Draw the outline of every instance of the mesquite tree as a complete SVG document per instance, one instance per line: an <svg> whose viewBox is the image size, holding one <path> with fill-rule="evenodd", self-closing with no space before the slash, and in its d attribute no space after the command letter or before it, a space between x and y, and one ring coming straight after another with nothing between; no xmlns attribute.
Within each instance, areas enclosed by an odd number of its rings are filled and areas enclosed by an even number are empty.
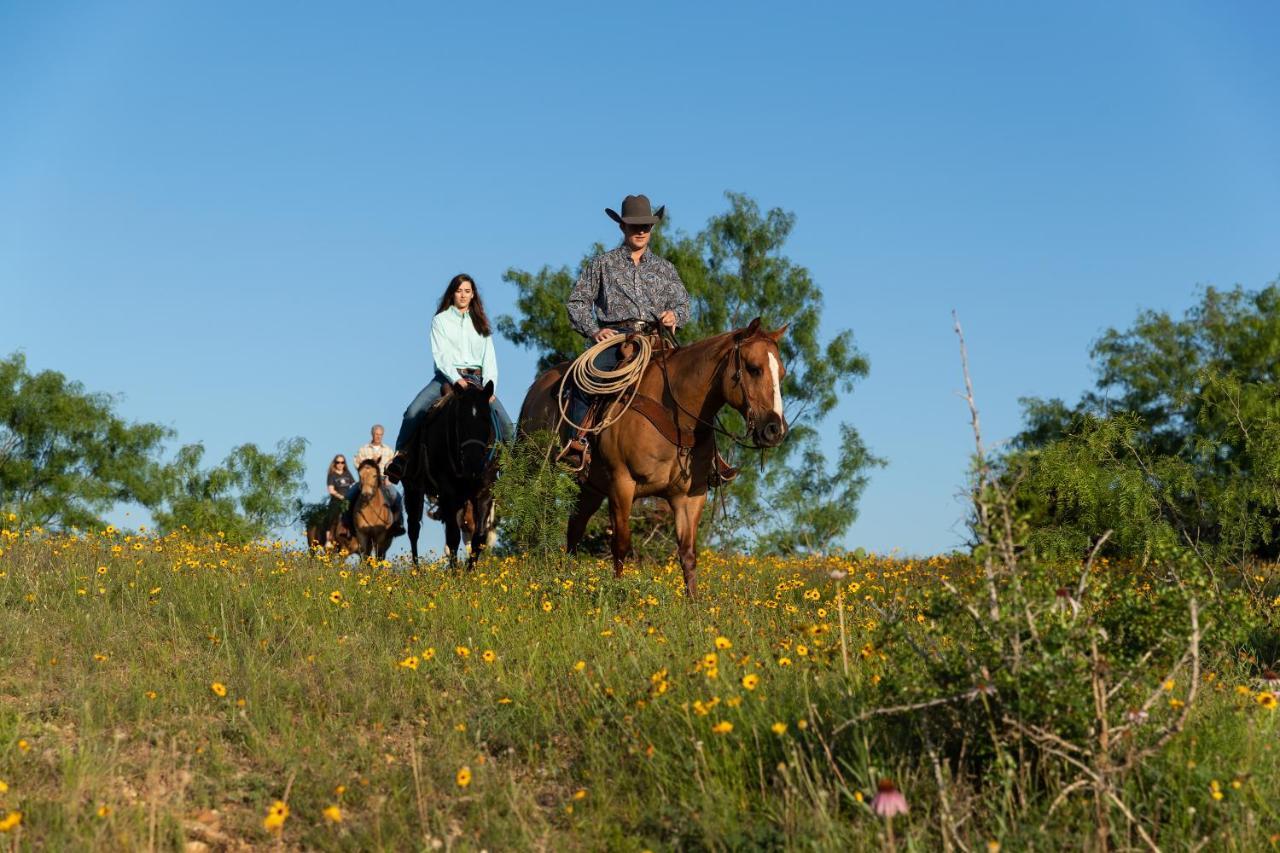
<svg viewBox="0 0 1280 853"><path fill-rule="evenodd" d="M781 252L795 222L794 214L775 208L763 213L755 201L742 194L728 193L729 210L713 216L696 236L655 230L650 248L674 264L691 296L692 321L678 333L686 343L746 325L758 315L766 328L789 327L779 346L788 369L783 391L791 434L781 447L764 455L762 465L755 465L755 455L721 439L721 450L743 473L713 504L712 523L703 529L719 547L748 547L774 553L825 551L834 546L857 517L857 502L866 483L867 469L881 462L870 453L852 424L839 424L836 463L829 464L820 439L828 416L837 403L870 368L848 329L822 335L823 292L806 269ZM564 305L582 267L605 247L597 244L584 256L577 268L544 266L539 272L509 269L503 279L517 287L519 317L501 316L498 329L515 343L538 352L540 369L577 356L585 342L570 326ZM642 517L634 540L641 545L668 534L668 525ZM738 413L726 409L723 420L731 431L742 430ZM642 510L660 517L666 506L653 504Z"/></svg>

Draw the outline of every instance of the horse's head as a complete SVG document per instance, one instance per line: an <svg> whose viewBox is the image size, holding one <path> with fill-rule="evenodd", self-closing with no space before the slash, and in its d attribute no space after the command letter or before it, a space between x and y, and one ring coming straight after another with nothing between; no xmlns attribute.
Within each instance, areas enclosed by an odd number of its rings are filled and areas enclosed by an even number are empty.
<svg viewBox="0 0 1280 853"><path fill-rule="evenodd" d="M361 493L367 497L371 496L381 484L382 475L378 460L370 458L360 462L357 469L361 487Z"/></svg>
<svg viewBox="0 0 1280 853"><path fill-rule="evenodd" d="M491 380L481 387L467 383L463 390L457 390L450 385L446 392L450 398L446 415L450 432L449 441L457 455L458 473L477 478L482 475L489 460L496 436L490 408L490 400L493 395L494 384Z"/></svg>
<svg viewBox="0 0 1280 853"><path fill-rule="evenodd" d="M756 318L746 327L731 334L731 348L723 375L725 400L746 419L747 428L756 444L765 447L775 447L781 443L788 429L783 409L782 381L786 373L778 344L787 326L771 332L760 329L760 319Z"/></svg>

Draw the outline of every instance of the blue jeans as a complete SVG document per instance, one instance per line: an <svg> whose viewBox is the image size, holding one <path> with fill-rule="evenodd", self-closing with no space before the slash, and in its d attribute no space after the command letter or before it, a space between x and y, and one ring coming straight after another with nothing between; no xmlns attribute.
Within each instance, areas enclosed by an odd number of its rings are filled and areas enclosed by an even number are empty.
<svg viewBox="0 0 1280 853"><path fill-rule="evenodd" d="M402 422L394 447L398 451L404 450L412 439L428 410L442 396L444 387L450 383L448 378L441 372L437 370L431 381L419 392L404 413ZM491 405L499 436L503 442L510 443L515 438L515 428L500 400L496 398Z"/></svg>
<svg viewBox="0 0 1280 853"><path fill-rule="evenodd" d="M568 409L568 417L576 424L581 424L583 419L586 415L590 402L590 397L585 393L574 382L569 389L570 403ZM604 350L595 357L592 363L596 369L604 371L616 369L621 357L621 347L614 346Z"/></svg>

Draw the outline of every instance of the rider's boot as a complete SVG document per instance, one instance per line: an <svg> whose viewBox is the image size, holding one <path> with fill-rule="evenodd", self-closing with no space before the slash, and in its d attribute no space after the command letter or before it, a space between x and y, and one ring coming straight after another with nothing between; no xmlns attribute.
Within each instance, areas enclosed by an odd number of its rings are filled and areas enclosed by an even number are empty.
<svg viewBox="0 0 1280 853"><path fill-rule="evenodd" d="M392 459L387 465L384 474L387 481L394 485L399 484L404 474L407 463L407 453L402 450L397 450Z"/></svg>
<svg viewBox="0 0 1280 853"><path fill-rule="evenodd" d="M590 460L590 449L588 441L588 436L595 419L597 403L592 401L579 422L577 432L570 438L557 456L556 461L565 464L572 473L584 476Z"/></svg>

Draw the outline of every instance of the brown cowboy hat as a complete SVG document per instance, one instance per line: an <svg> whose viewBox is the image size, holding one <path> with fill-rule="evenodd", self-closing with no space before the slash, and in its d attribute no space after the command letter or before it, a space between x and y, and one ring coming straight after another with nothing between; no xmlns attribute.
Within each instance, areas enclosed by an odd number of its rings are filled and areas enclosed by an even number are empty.
<svg viewBox="0 0 1280 853"><path fill-rule="evenodd" d="M627 195L621 205L621 215L613 210L606 208L605 212L611 219L621 224L646 224L653 225L659 222L664 218L665 206L659 207L656 212L652 211L649 199L644 195Z"/></svg>

